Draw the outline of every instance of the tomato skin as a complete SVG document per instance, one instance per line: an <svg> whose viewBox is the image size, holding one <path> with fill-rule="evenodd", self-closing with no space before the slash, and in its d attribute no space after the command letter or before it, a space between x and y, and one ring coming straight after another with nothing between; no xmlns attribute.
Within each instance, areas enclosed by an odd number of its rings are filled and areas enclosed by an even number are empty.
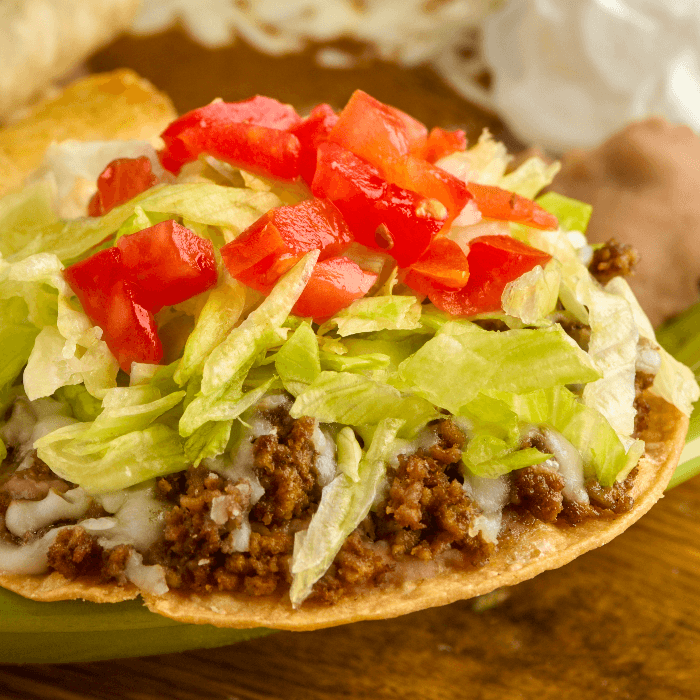
<svg viewBox="0 0 700 700"><path fill-rule="evenodd" d="M506 285L538 265L544 266L552 257L546 253L536 249L508 236L496 235L475 238L470 243L468 259L470 275L466 286L459 290L451 290L423 275L411 271L406 279L406 283L417 291L427 295L436 307L452 315L461 316L470 316L481 313L501 310L501 296Z"/></svg>
<svg viewBox="0 0 700 700"><path fill-rule="evenodd" d="M268 212L238 237L221 248L222 258L230 274L240 281L260 291L269 292L275 281L308 251L319 249L321 260L341 253L352 241L352 234L340 212L330 201L321 199L303 200L295 205L279 207Z"/></svg>
<svg viewBox="0 0 700 700"><path fill-rule="evenodd" d="M310 187L316 167L317 152L318 144L325 140L339 119L330 105L322 103L313 108L308 118L298 125L290 130L299 140L301 145L299 160L299 174Z"/></svg>
<svg viewBox="0 0 700 700"><path fill-rule="evenodd" d="M177 303L202 292L216 284L217 270L212 244L173 221L165 221L142 231L120 238L116 246L98 252L64 270L64 277L78 298L91 321L103 329L103 338L125 372L129 372L132 362L158 363L162 359L163 350L153 313L165 305Z"/></svg>
<svg viewBox="0 0 700 700"><path fill-rule="evenodd" d="M430 132L426 141L422 148L414 150L411 154L433 163L442 158L458 151L465 151L467 144L466 133L462 130L447 131L435 126Z"/></svg>
<svg viewBox="0 0 700 700"><path fill-rule="evenodd" d="M421 276L429 279L432 283L439 284L451 289L461 289L468 283L469 275L469 265L467 256L458 244L451 240L442 236L437 236L418 261L412 265L411 271Z"/></svg>
<svg viewBox="0 0 700 700"><path fill-rule="evenodd" d="M468 201L472 199L472 195L463 181L453 175L421 158L413 156L407 156L399 161L386 165L385 173L388 180L404 188L412 190L430 199L435 199L442 203L447 209L449 214L445 222L447 227L460 213Z"/></svg>
<svg viewBox="0 0 700 700"><path fill-rule="evenodd" d="M558 221L555 216L548 212L531 200L506 190L490 185L483 185L469 182L468 187L475 199L478 208L484 217L500 220L505 220L523 224L540 229L549 230L556 230L559 226Z"/></svg>
<svg viewBox="0 0 700 700"><path fill-rule="evenodd" d="M115 207L133 198L157 184L158 179L152 170L152 166L149 158L145 156L135 158L121 158L113 160L107 165L98 178L97 183L97 191L90 201L88 207L88 215L93 216L102 216Z"/></svg>
<svg viewBox="0 0 700 700"><path fill-rule="evenodd" d="M141 293L137 286L130 281L122 279L116 283L112 289L106 309L106 319L103 326L104 339L117 360L122 370L129 373L133 362L159 364L163 356L163 348L157 333L157 327L153 313L140 303Z"/></svg>
<svg viewBox="0 0 700 700"><path fill-rule="evenodd" d="M299 176L299 158L301 147L297 137L289 133L261 126L234 123L213 125L205 130L195 127L185 131L169 142L167 150L160 153L162 166L177 174L185 163L196 160L200 154L205 153L250 171L282 180L293 181Z"/></svg>
<svg viewBox="0 0 700 700"><path fill-rule="evenodd" d="M143 303L152 311L157 311L164 306L176 304L203 292L215 285L218 277L216 262L212 243L172 220L167 220L151 227L119 239L116 245L120 252L125 276L136 284L140 290Z"/></svg>
<svg viewBox="0 0 700 700"><path fill-rule="evenodd" d="M377 279L377 274L363 270L353 261L344 257L333 257L317 263L304 290L293 308L293 313L303 317L309 317L320 320L330 317L367 293Z"/></svg>
<svg viewBox="0 0 700 700"><path fill-rule="evenodd" d="M166 148L159 154L164 168L176 174L185 163L195 160L203 152L240 166L280 179L293 180L299 175L299 155L301 147L298 138L286 131L301 124L301 119L292 107L267 97L257 96L246 101L235 103L216 102L188 113L174 122L161 134Z"/></svg>
<svg viewBox="0 0 700 700"><path fill-rule="evenodd" d="M341 113L338 121L330 133L328 139L361 157L381 169L381 164L407 155L412 149L421 147L427 139L427 129L421 123L397 109L383 103L360 90L356 90Z"/></svg>
<svg viewBox="0 0 700 700"><path fill-rule="evenodd" d="M80 301L86 314L103 332L103 338L123 370L129 373L132 362L158 363L162 357L162 346L158 337L153 313L143 305L141 292L133 282L125 279L121 251L116 246L97 253L65 269L64 277Z"/></svg>
<svg viewBox="0 0 700 700"><path fill-rule="evenodd" d="M64 277L71 288L78 298L85 312L93 322L102 327L107 317L108 299L114 286L123 276L121 253L118 248L114 247L98 252L89 257L66 268L63 272Z"/></svg>
<svg viewBox="0 0 700 700"><path fill-rule="evenodd" d="M385 180L402 188L418 193L424 197L438 200L448 209L450 221L457 216L471 196L464 183L454 176L426 161L420 154L427 147L428 135L426 127L401 111L382 103L359 90L354 93L328 136L328 140L345 148L374 166Z"/></svg>
<svg viewBox="0 0 700 700"><path fill-rule="evenodd" d="M425 197L385 181L375 167L347 150L330 141L319 144L317 169L312 184L312 193L318 197L327 197L337 206L347 222L356 240L370 248L388 253L403 267L416 262L427 248L436 233L442 228L444 220L425 210Z"/></svg>

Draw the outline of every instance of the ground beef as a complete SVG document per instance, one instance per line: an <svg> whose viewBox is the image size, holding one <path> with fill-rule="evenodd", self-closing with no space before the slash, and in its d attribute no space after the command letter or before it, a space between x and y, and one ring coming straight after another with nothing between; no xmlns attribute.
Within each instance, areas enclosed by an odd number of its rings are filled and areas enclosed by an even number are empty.
<svg viewBox="0 0 700 700"><path fill-rule="evenodd" d="M385 574L394 567L387 557L376 553L372 547L372 543L358 528L345 542L328 571L315 585L310 600L326 604L331 604L336 602L346 594L348 588L379 584Z"/></svg>
<svg viewBox="0 0 700 700"><path fill-rule="evenodd" d="M527 511L534 517L545 522L555 522L563 507L563 500L564 479L558 472L544 465L537 465L514 471L511 483L512 490L511 502L520 509Z"/></svg>
<svg viewBox="0 0 700 700"><path fill-rule="evenodd" d="M132 550L130 546L122 545L106 550L98 544L96 538L88 533L80 526L60 530L48 552L48 558L49 568L58 572L68 579L73 580L81 576L97 577L102 581L116 580L121 583L125 583L124 570Z"/></svg>
<svg viewBox="0 0 700 700"><path fill-rule="evenodd" d="M277 428L276 434L259 436L253 444L254 468L266 492L250 512L251 535L248 552L234 552L231 542L231 532L241 525L241 520L234 518L223 524L216 523L211 516L212 501L218 497L238 498L241 494L235 484L227 483L219 476L201 467L159 480L157 488L162 496L176 505L166 516L164 541L149 554L149 562L164 564L168 586L204 592L215 590L243 591L251 595L269 595L292 582L289 569L295 532L306 527L321 495L315 467L316 453L312 440L315 422L310 418L291 419L285 406L279 406L262 414ZM236 511L246 514L250 505L248 501L241 500Z"/></svg>
<svg viewBox="0 0 700 700"><path fill-rule="evenodd" d="M650 411L650 407L645 394L646 390L650 388L654 380L654 375L648 374L641 372L637 372L635 376L635 396L634 407L636 411L634 432L632 437L639 438L644 431L648 428L648 416Z"/></svg>
<svg viewBox="0 0 700 700"><path fill-rule="evenodd" d="M566 501L559 520L565 524L576 525L592 518L611 517L630 511L634 504L634 500L630 493L639 470L635 467L623 482L616 482L612 487L604 487L592 480L585 485L590 499L590 504L583 504Z"/></svg>
<svg viewBox="0 0 700 700"><path fill-rule="evenodd" d="M464 490L457 465L461 457L461 449L466 437L452 421L442 420L436 427L439 440L434 446L411 455L401 455L398 460L398 466L390 475L390 485L387 499L378 507L374 517L376 538L388 541L393 556L399 560L408 555L427 561L451 547L463 553L464 563L477 566L485 563L490 549L480 536L474 537L469 536L469 528L480 511Z"/></svg>
<svg viewBox="0 0 700 700"><path fill-rule="evenodd" d="M628 276L632 274L634 268L638 261L638 254L632 246L618 243L615 239L610 239L594 252L593 258L589 266L589 271L601 284L605 285L613 278L619 276Z"/></svg>
<svg viewBox="0 0 700 700"><path fill-rule="evenodd" d="M591 331L589 326L569 317L559 319L558 321L562 328L578 345L582 349L587 352L589 347Z"/></svg>
<svg viewBox="0 0 700 700"><path fill-rule="evenodd" d="M316 453L312 438L315 425L315 420L306 416L292 421L287 411L275 410L267 413L265 417L277 428L277 433L272 435L263 435L256 440L254 446L254 463L261 484L265 490L265 495L256 505L253 512L254 519L266 525L282 523L305 513L311 503L317 503L320 497L320 488L317 482L317 475L315 467Z"/></svg>

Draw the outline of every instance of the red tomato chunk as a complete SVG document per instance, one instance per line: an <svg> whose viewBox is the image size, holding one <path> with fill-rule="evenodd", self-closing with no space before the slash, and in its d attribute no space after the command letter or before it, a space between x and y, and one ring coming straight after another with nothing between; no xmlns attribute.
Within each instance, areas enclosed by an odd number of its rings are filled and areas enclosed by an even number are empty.
<svg viewBox="0 0 700 700"><path fill-rule="evenodd" d="M390 254L403 268L417 261L427 248L436 233L442 228L446 212L436 211L429 200L416 193L386 182L375 167L347 150L328 141L319 146L317 167L312 186L312 191L316 197L327 197L336 205L345 218L356 240L366 246Z"/></svg>
<svg viewBox="0 0 700 700"><path fill-rule="evenodd" d="M442 158L458 151L464 151L467 145L466 134L463 130L447 131L435 126L429 133L426 143L419 149L413 152L413 155L433 163Z"/></svg>
<svg viewBox="0 0 700 700"><path fill-rule="evenodd" d="M509 191L494 186L477 184L470 182L468 186L475 199L478 208L484 217L500 220L505 220L523 224L540 229L551 230L556 230L559 225L555 216L545 210L533 201Z"/></svg>
<svg viewBox="0 0 700 700"><path fill-rule="evenodd" d="M299 139L301 147L299 159L299 174L310 187L316 167L317 153L318 144L327 139L328 135L335 125L339 118L328 104L323 103L318 105L311 111L310 116L290 131Z"/></svg>
<svg viewBox="0 0 700 700"><path fill-rule="evenodd" d="M267 97L257 96L249 100L237 103L216 102L188 113L171 124L161 135L166 146L160 155L163 166L176 174L185 163L195 160L204 152L236 165L280 179L293 180L299 175L299 159L301 148L299 139L287 131L301 123L301 119L292 107Z"/></svg>
<svg viewBox="0 0 700 700"><path fill-rule="evenodd" d="M137 284L149 309L155 312L164 306L176 304L203 292L215 285L217 280L216 262L212 243L172 220L168 220L136 233L120 238L116 244L122 255L122 263L129 278Z"/></svg>
<svg viewBox="0 0 700 700"><path fill-rule="evenodd" d="M128 201L157 184L158 179L153 172L151 163L148 157L142 156L138 158L120 158L110 162L100 175L97 181L97 191L90 201L88 207L89 216L102 216L118 205Z"/></svg>
<svg viewBox="0 0 700 700"><path fill-rule="evenodd" d="M374 273L362 270L354 261L344 257L334 257L317 263L305 288L293 309L293 313L303 317L309 317L319 320L325 319L350 305L353 301L362 297L369 291L378 276Z"/></svg>
<svg viewBox="0 0 700 700"><path fill-rule="evenodd" d="M506 285L538 265L544 266L552 257L546 253L536 249L508 236L495 235L478 237L471 241L469 254L467 258L469 265L469 278L465 287L459 290L450 289L419 273L411 272L406 279L406 283L420 293L427 294L436 307L452 315L469 316L501 309L501 297Z"/></svg>
<svg viewBox="0 0 700 700"><path fill-rule="evenodd" d="M178 303L209 289L217 283L217 271L212 244L173 221L166 221L121 239L116 246L99 252L67 268L64 272L65 279L78 298L91 321L102 328L105 341L124 371L130 372L132 362L158 363L162 359L163 351L153 314L163 306Z"/></svg>
<svg viewBox="0 0 700 700"><path fill-rule="evenodd" d="M230 274L249 286L267 293L281 275L308 252L317 249L321 251L320 260L336 255L344 250L352 241L352 235L340 212L330 201L321 199L310 199L291 206L284 206L271 210L240 235L221 249L222 258Z"/></svg>

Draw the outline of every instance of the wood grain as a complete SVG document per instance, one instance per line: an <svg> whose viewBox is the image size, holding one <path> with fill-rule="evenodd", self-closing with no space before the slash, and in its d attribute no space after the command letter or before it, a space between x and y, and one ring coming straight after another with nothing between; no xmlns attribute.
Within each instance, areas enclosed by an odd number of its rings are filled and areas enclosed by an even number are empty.
<svg viewBox="0 0 700 700"><path fill-rule="evenodd" d="M83 664L0 667L0 699L103 700L201 700L330 700L334 698L392 700L568 700L662 700L700 696L700 478L676 488L637 524L606 547L587 554L562 569L546 573L497 595L489 609L484 601L468 601L391 620L362 623L310 633L277 633L265 638L219 649L128 660ZM354 70L337 72L316 69L308 52L301 57L268 58L241 44L223 51L207 52L175 33L147 40L122 39L92 60L92 70L109 70L121 65L132 67L170 94L181 112L218 96L238 100L256 92L274 95L305 110L322 99L339 107L357 86L416 115L428 124L463 125L472 141L484 125L515 146L498 120L458 98L427 68L407 71L371 60Z"/></svg>

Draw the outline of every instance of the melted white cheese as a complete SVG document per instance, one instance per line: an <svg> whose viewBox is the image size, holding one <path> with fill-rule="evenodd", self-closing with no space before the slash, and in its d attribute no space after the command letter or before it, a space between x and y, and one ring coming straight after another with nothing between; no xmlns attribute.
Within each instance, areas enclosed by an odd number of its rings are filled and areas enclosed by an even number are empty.
<svg viewBox="0 0 700 700"><path fill-rule="evenodd" d="M44 573L48 567L48 551L58 534L63 528L56 528L48 532L42 537L27 544L19 545L0 543L0 572L11 574L28 575Z"/></svg>
<svg viewBox="0 0 700 700"><path fill-rule="evenodd" d="M464 489L480 508L482 513L476 517L469 531L469 536L474 537L480 533L485 541L496 544L502 523L502 511L508 501L510 490L508 480L503 476L495 479L485 478L469 474L465 477Z"/></svg>
<svg viewBox="0 0 700 700"><path fill-rule="evenodd" d="M37 501L16 500L11 502L6 512L5 521L8 530L17 537L22 537L26 534L34 532L60 520L69 520L78 519L84 515L90 504L91 498L79 487L69 491L64 494L60 494L53 490L49 491L44 499Z"/></svg>
<svg viewBox="0 0 700 700"><path fill-rule="evenodd" d="M562 493L567 500L585 504L589 504L589 498L585 486L583 460L578 450L560 433L546 426L541 432L547 449L555 458L548 460L542 464L557 469L563 478L565 485Z"/></svg>
<svg viewBox="0 0 700 700"><path fill-rule="evenodd" d="M319 484L323 487L330 483L336 477L337 466L335 442L330 437L324 429L316 422L312 436L312 440L317 454L315 465L317 471Z"/></svg>

